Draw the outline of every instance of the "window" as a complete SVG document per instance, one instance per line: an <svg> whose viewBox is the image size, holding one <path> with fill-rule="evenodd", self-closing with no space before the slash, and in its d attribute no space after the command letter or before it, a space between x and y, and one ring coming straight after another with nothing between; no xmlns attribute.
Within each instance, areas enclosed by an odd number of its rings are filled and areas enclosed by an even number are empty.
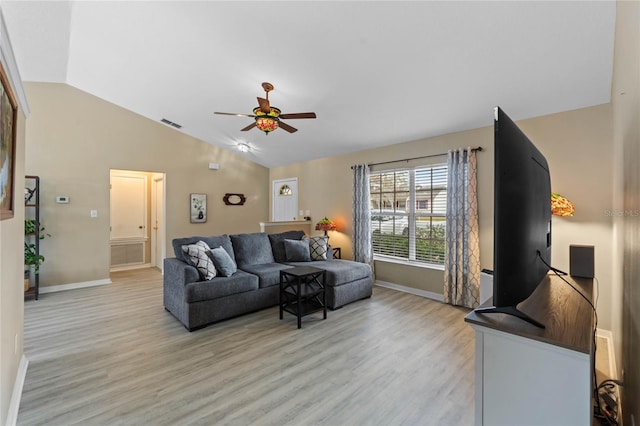
<svg viewBox="0 0 640 426"><path fill-rule="evenodd" d="M279 190L279 195L284 196L289 196L293 195L293 192L289 185L285 184L281 186Z"/></svg>
<svg viewBox="0 0 640 426"><path fill-rule="evenodd" d="M447 164L441 164L428 167L419 167L412 169L379 171L370 173L371 210L373 251L375 255L434 264L444 264L447 184Z"/></svg>

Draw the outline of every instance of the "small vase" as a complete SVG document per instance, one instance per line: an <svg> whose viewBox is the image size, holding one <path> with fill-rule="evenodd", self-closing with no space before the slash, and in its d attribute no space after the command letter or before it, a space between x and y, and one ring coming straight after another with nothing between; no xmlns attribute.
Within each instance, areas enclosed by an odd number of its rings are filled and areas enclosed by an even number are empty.
<svg viewBox="0 0 640 426"><path fill-rule="evenodd" d="M198 215L198 219L203 219L204 217L203 213L201 210Z"/></svg>

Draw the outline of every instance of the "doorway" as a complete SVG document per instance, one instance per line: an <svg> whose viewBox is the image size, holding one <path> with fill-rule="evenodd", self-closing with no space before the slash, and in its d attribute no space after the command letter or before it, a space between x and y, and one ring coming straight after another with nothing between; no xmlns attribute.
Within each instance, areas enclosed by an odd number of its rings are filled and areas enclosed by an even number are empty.
<svg viewBox="0 0 640 426"><path fill-rule="evenodd" d="M110 266L110 271L117 271L150 267L155 266L162 270L162 263L165 256L165 227L163 219L165 215L165 174L142 171L124 170L110 170L110 245L111 249Z"/></svg>

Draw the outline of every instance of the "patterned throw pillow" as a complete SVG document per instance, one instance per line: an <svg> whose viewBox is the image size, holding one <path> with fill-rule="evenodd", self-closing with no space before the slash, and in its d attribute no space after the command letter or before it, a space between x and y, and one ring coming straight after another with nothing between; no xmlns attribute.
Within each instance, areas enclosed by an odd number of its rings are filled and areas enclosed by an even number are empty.
<svg viewBox="0 0 640 426"><path fill-rule="evenodd" d="M204 241L199 241L195 244L187 245L183 245L182 248L188 263L192 266L196 267L200 275L201 279L210 280L216 276L216 270L213 262L206 253L211 249Z"/></svg>
<svg viewBox="0 0 640 426"><path fill-rule="evenodd" d="M328 240L328 236L316 236L312 237L309 237L309 242L310 254L311 260L327 260Z"/></svg>

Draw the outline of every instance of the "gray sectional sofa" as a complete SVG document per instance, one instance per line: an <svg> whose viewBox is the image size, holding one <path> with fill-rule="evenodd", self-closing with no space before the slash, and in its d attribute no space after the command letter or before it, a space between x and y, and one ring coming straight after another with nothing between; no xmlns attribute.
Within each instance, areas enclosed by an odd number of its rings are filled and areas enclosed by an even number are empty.
<svg viewBox="0 0 640 426"><path fill-rule="evenodd" d="M327 260L317 260L305 262L289 262L285 247L285 240L301 240L305 235L303 231L290 231L278 234L260 233L179 238L172 241L175 257L164 259L163 300L165 309L175 316L189 331L226 319L243 314L278 305L280 270L308 264L326 270L326 294L327 306L331 309L337 309L348 303L371 296L373 280L371 268L366 264L332 258L330 248ZM217 276L209 280L203 279L197 269L188 263L182 248L202 240L211 248L222 247L237 266L237 271L230 276Z"/></svg>

